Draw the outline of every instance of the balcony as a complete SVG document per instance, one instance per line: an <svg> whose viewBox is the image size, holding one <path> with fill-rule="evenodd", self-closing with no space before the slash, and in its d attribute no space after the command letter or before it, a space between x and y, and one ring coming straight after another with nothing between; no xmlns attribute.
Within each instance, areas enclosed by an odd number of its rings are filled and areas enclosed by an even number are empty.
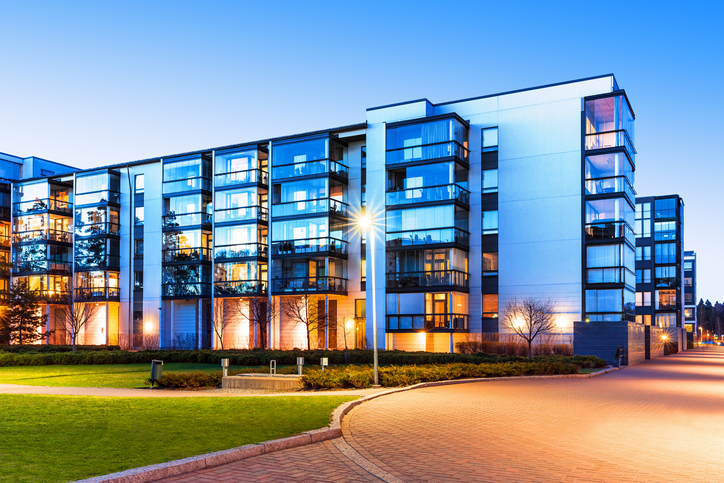
<svg viewBox="0 0 724 483"><path fill-rule="evenodd" d="M70 274L72 270L72 263L67 261L45 260L25 260L21 261L17 261L13 263L13 274L30 273L43 273L66 274Z"/></svg>
<svg viewBox="0 0 724 483"><path fill-rule="evenodd" d="M194 248L187 248L167 250L162 251L164 256L163 260L165 263L176 262L211 261L211 248L196 247Z"/></svg>
<svg viewBox="0 0 724 483"><path fill-rule="evenodd" d="M469 151L462 145L456 141L447 141L449 142L436 143L400 148L386 151L386 162L388 165L393 164L430 160L434 160L444 158L455 157L467 163L469 156Z"/></svg>
<svg viewBox="0 0 724 483"><path fill-rule="evenodd" d="M211 183L210 179L202 177L195 177L197 178L192 178L173 181L168 181L163 183L163 195L169 194L190 191L202 190L211 192Z"/></svg>
<svg viewBox="0 0 724 483"><path fill-rule="evenodd" d="M348 177L349 168L338 162L324 159L313 161L303 162L286 165L276 166L272 168L272 178L277 181L284 178L292 178L304 176L330 174L346 180Z"/></svg>
<svg viewBox="0 0 724 483"><path fill-rule="evenodd" d="M215 187L219 188L247 184L257 184L268 185L268 172L258 169L251 169L247 170L225 173L215 175Z"/></svg>
<svg viewBox="0 0 724 483"><path fill-rule="evenodd" d="M610 177L586 180L585 185L587 195L594 195L618 193L622 193L628 198L631 203L635 205L636 201L635 200L636 192L631 185L627 178L623 176L617 176L615 177Z"/></svg>
<svg viewBox="0 0 724 483"><path fill-rule="evenodd" d="M267 281L263 280L246 280L242 281L223 281L214 283L214 287L215 295L222 296L234 296L257 295L266 295L268 288Z"/></svg>
<svg viewBox="0 0 724 483"><path fill-rule="evenodd" d="M52 198L47 198L45 199L39 199L15 203L13 205L13 215L21 215L51 211L71 215L73 210L73 205L68 202L59 200Z"/></svg>
<svg viewBox="0 0 724 483"><path fill-rule="evenodd" d="M347 290L347 279L335 277L321 276L323 277L305 277L274 279L272 282L272 292L278 294L285 294L290 295L299 292L320 292L339 293L346 294Z"/></svg>
<svg viewBox="0 0 724 483"><path fill-rule="evenodd" d="M209 296L211 295L211 283L205 283L199 282L197 283L176 283L178 284L169 283L163 284L163 296L166 297L182 298L186 297Z"/></svg>
<svg viewBox="0 0 724 483"><path fill-rule="evenodd" d="M268 250L267 245L260 243L249 243L245 244L241 244L218 246L214 248L214 254L215 260L255 257L262 258L268 258Z"/></svg>
<svg viewBox="0 0 724 483"><path fill-rule="evenodd" d="M13 243L18 243L37 242L46 241L66 243L71 243L71 233L59 230L46 229L42 230L33 230L15 233L13 235Z"/></svg>
<svg viewBox="0 0 724 483"><path fill-rule="evenodd" d="M436 314L432 315L418 314L402 314L398 315L386 315L386 326L387 330L402 331L410 331L441 332L457 330L467 330L469 316L466 314Z"/></svg>
<svg viewBox="0 0 724 483"><path fill-rule="evenodd" d="M668 277L664 278L655 278L655 286L657 289L662 288L666 288L677 289L681 287L681 279L677 277Z"/></svg>
<svg viewBox="0 0 724 483"><path fill-rule="evenodd" d="M197 213L175 214L171 214L163 216L163 229L191 226L196 226L206 224L211 224L212 216L211 214L203 212L195 212Z"/></svg>
<svg viewBox="0 0 724 483"><path fill-rule="evenodd" d="M624 130L616 130L612 131L608 131L585 135L585 149L588 150L609 149L608 148L622 147L627 151L633 163L635 159L636 151L627 132Z"/></svg>
<svg viewBox="0 0 724 483"><path fill-rule="evenodd" d="M281 203L272 205L272 214L273 218L300 215L319 214L323 214L347 216L348 212L348 204L333 198L323 198L319 199Z"/></svg>
<svg viewBox="0 0 724 483"><path fill-rule="evenodd" d="M250 207L245 207L225 209L219 209L214 211L215 220L217 223L228 222L238 222L255 221L268 222L268 208L261 206L248 206Z"/></svg>
<svg viewBox="0 0 724 483"><path fill-rule="evenodd" d="M92 192L88 193L76 194L75 199L75 206L83 205L107 203L120 204L121 194L118 192L107 190L102 190L100 191Z"/></svg>
<svg viewBox="0 0 724 483"><path fill-rule="evenodd" d="M75 257L75 269L80 270L89 269L93 270L114 269L120 269L120 257L113 255L97 255L99 256Z"/></svg>
<svg viewBox="0 0 724 483"><path fill-rule="evenodd" d="M586 238L588 240L608 240L620 238L623 238L635 247L635 235L633 231L626 222L618 221L620 222L609 222L589 224L585 226Z"/></svg>
<svg viewBox="0 0 724 483"><path fill-rule="evenodd" d="M108 235L113 235L117 236L120 235L120 225L116 223L103 222L101 223L85 224L81 222L76 224L75 229L75 235L83 237L87 236Z"/></svg>
<svg viewBox="0 0 724 483"><path fill-rule="evenodd" d="M286 241L271 243L272 256L320 254L327 253L346 256L348 253L348 248L349 242L330 237L323 237L319 238L314 238Z"/></svg>
<svg viewBox="0 0 724 483"><path fill-rule="evenodd" d="M447 244L455 243L467 247L469 246L469 232L457 228L447 228L419 230L391 233L386 234L387 247L396 247L426 245Z"/></svg>
<svg viewBox="0 0 724 483"><path fill-rule="evenodd" d="M11 243L11 237L8 235L0 235L0 247L10 247Z"/></svg>
<svg viewBox="0 0 724 483"><path fill-rule="evenodd" d="M81 288L75 289L75 301L78 302L92 301L113 300L120 300L120 289L117 287L90 287L88 288Z"/></svg>
<svg viewBox="0 0 724 483"><path fill-rule="evenodd" d="M410 188L402 190L394 190L386 192L386 202L388 206L393 206L418 203L449 201L458 201L466 206L470 206L470 193L467 189L455 184L416 188Z"/></svg>
<svg viewBox="0 0 724 483"><path fill-rule="evenodd" d="M469 274L465 272L457 270L441 270L437 271L420 271L396 273L387 273L387 287L401 289L452 286L467 289L469 286Z"/></svg>

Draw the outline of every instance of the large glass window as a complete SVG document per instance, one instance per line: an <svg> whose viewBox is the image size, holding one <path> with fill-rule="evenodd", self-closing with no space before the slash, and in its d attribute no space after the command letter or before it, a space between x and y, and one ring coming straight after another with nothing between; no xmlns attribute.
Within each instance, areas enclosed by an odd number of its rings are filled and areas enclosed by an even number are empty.
<svg viewBox="0 0 724 483"><path fill-rule="evenodd" d="M207 156L199 156L193 158L177 160L168 160L164 161L163 170L163 193L170 193L201 189L210 190L211 161Z"/></svg>
<svg viewBox="0 0 724 483"><path fill-rule="evenodd" d="M636 261L646 261L651 260L651 246L639 246L641 247L636 247Z"/></svg>
<svg viewBox="0 0 724 483"><path fill-rule="evenodd" d="M623 295L621 289L599 289L597 290L586 290L586 308L588 312L623 312Z"/></svg>
<svg viewBox="0 0 724 483"><path fill-rule="evenodd" d="M636 271L636 280L637 284L640 283L650 283L651 281L651 270L649 269L639 269L637 270Z"/></svg>
<svg viewBox="0 0 724 483"><path fill-rule="evenodd" d="M439 249L396 251L387 253L387 273L423 272L454 270L468 272L468 253L462 250L452 248L450 249Z"/></svg>
<svg viewBox="0 0 724 483"><path fill-rule="evenodd" d="M256 149L230 153L216 153L215 158L215 174L225 174L238 173L258 168L265 163L260 163ZM267 153L261 153L265 155Z"/></svg>
<svg viewBox="0 0 724 483"><path fill-rule="evenodd" d="M635 222L634 229L637 238L646 237L651 237L651 203L636 203Z"/></svg>
<svg viewBox="0 0 724 483"><path fill-rule="evenodd" d="M594 223L624 221L630 225L634 225L634 211L626 200L621 198L610 199L586 201L586 224Z"/></svg>
<svg viewBox="0 0 724 483"><path fill-rule="evenodd" d="M634 185L634 174L633 167L628 158L622 153L608 153L594 156L586 156L585 161L585 178L588 180L604 178L620 177L622 176L626 178L630 184Z"/></svg>
<svg viewBox="0 0 724 483"><path fill-rule="evenodd" d="M452 227L456 227L467 231L468 227L467 211L455 207L451 205L444 206L436 206L406 209L402 210L393 210L387 212L387 232L411 231L435 228Z"/></svg>
<svg viewBox="0 0 724 483"><path fill-rule="evenodd" d="M119 219L119 210L105 206L97 206L89 208L80 208L76 209L75 224L75 231L77 236L87 236L107 234L118 235L120 230Z"/></svg>
<svg viewBox="0 0 724 483"><path fill-rule="evenodd" d="M636 295L636 306L640 306L647 307L651 306L651 292L637 292Z"/></svg>
<svg viewBox="0 0 724 483"><path fill-rule="evenodd" d="M618 131L625 131L632 144L634 140L634 118L624 94L608 97L595 99L586 101L585 107L586 111L585 115L586 131L586 135L593 135ZM599 142L586 149L593 149L609 147L603 138ZM623 143L613 145L623 145Z"/></svg>
<svg viewBox="0 0 724 483"><path fill-rule="evenodd" d="M136 194L140 194L144 193L144 175L142 174L138 174L140 175L135 175L135 192Z"/></svg>
<svg viewBox="0 0 724 483"><path fill-rule="evenodd" d="M655 264L671 264L676 263L676 243L665 243L661 244L655 244Z"/></svg>
<svg viewBox="0 0 724 483"><path fill-rule="evenodd" d="M498 272L498 252L485 252L482 254L483 264L483 271L484 275L489 274L494 274Z"/></svg>
<svg viewBox="0 0 724 483"><path fill-rule="evenodd" d="M387 163L391 164L410 161L441 158L455 156L467 161L468 155L468 129L456 119L444 119L435 121L416 124L408 124L387 129Z"/></svg>
<svg viewBox="0 0 724 483"><path fill-rule="evenodd" d="M663 313L661 314L656 314L656 326L661 327L676 327L676 313Z"/></svg>
<svg viewBox="0 0 724 483"><path fill-rule="evenodd" d="M496 210L494 211L483 211L482 214L483 217L482 222L482 235L491 234L498 234L498 211Z"/></svg>
<svg viewBox="0 0 724 483"><path fill-rule="evenodd" d="M322 218L302 219L282 221L276 221L272 223L272 241L299 240L303 239L325 237L330 236L328 229L329 225L328 218ZM333 235L336 238L343 239L341 228L338 233Z"/></svg>
<svg viewBox="0 0 724 483"><path fill-rule="evenodd" d="M498 137L498 127L488 128L482 129L482 152L497 150L499 142Z"/></svg>
<svg viewBox="0 0 724 483"><path fill-rule="evenodd" d="M657 199L654 204L655 206L655 219L664 218L671 218L676 217L676 198L668 198L664 199Z"/></svg>
<svg viewBox="0 0 724 483"><path fill-rule="evenodd" d="M484 193L493 193L498 192L498 169L492 169L490 170L483 170L482 191Z"/></svg>
<svg viewBox="0 0 724 483"><path fill-rule="evenodd" d="M468 176L468 170L458 163L450 162L442 162L418 166L411 166L388 171L388 190L396 190L453 184L457 184L467 188Z"/></svg>
<svg viewBox="0 0 724 483"><path fill-rule="evenodd" d="M654 240L661 241L676 240L676 235L677 221L667 221L665 222L655 222L654 227Z"/></svg>
<svg viewBox="0 0 724 483"><path fill-rule="evenodd" d="M655 295L656 293L655 301L656 299L655 308L657 310L664 310L675 309L677 300L676 294L676 290L656 290Z"/></svg>

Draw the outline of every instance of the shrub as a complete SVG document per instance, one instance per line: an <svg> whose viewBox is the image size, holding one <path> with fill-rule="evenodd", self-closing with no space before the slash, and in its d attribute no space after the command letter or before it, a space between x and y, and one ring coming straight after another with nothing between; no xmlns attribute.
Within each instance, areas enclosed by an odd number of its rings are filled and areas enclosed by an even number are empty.
<svg viewBox="0 0 724 483"><path fill-rule="evenodd" d="M68 352L72 352L72 345L47 345L43 344L31 345L22 345L14 344L12 345L0 345L0 352L19 353L45 353ZM76 351L115 351L120 350L119 345L76 345Z"/></svg>

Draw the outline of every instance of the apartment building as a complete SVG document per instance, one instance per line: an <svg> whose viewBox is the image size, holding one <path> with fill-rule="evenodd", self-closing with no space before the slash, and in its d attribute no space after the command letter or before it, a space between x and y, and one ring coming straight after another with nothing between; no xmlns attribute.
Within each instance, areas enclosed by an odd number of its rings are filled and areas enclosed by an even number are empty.
<svg viewBox="0 0 724 483"><path fill-rule="evenodd" d="M684 327L684 293L682 268L684 259L684 201L677 195L641 197L636 198L635 230L636 234L636 320L646 325L653 325L659 327Z"/></svg>
<svg viewBox="0 0 724 483"><path fill-rule="evenodd" d="M561 333L572 334L574 321L635 321L634 146L634 114L627 97L611 74L597 77L437 104L425 99L371 108L359 124L78 171L68 176L46 175L13 183L13 259L22 265L44 250L46 265L12 270L14 279L33 277L51 312L63 308L57 293L72 294L72 301L99 306L83 335L86 342L187 348L198 347L346 347L372 344L372 319L377 319L378 346L385 349L449 351L472 334L504 331L500 315L509 301L529 297L553 299ZM356 221L363 213L372 216L372 233L361 232ZM37 248L41 240L22 234L39 230L46 248Z"/></svg>
<svg viewBox="0 0 724 483"><path fill-rule="evenodd" d="M697 313L696 309L698 301L697 296L697 256L695 251L685 251L684 254L684 322L688 337L692 342L699 337L698 330Z"/></svg>

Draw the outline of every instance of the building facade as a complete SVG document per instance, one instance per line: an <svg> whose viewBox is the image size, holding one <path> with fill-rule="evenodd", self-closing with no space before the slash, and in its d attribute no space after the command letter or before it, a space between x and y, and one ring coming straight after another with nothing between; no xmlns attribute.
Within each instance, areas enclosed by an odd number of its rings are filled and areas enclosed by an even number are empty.
<svg viewBox="0 0 724 483"><path fill-rule="evenodd" d="M678 195L643 197L636 198L636 291L636 320L646 325L652 325L660 327L684 327L684 279L682 270L684 259L684 202Z"/></svg>
<svg viewBox="0 0 724 483"><path fill-rule="evenodd" d="M633 321L636 317L634 113L612 74L575 81L437 104L425 99L367 109L365 123L81 171L64 176L46 175L13 184L12 244L13 278L28 278L47 294L48 311L63 311L58 302L88 303L98 307L83 334L85 342L168 347L362 347L372 343L372 319L377 321L378 347L389 349L451 351L456 343L476 334L504 331L501 315L510 301L528 297L553 299L561 333L573 333L573 321ZM356 221L364 212L373 218L370 234L359 231ZM42 261L28 274L23 263Z"/></svg>
<svg viewBox="0 0 724 483"><path fill-rule="evenodd" d="M688 335L692 341L699 337L698 331L697 312L697 256L695 251L685 251L684 254L684 322Z"/></svg>

